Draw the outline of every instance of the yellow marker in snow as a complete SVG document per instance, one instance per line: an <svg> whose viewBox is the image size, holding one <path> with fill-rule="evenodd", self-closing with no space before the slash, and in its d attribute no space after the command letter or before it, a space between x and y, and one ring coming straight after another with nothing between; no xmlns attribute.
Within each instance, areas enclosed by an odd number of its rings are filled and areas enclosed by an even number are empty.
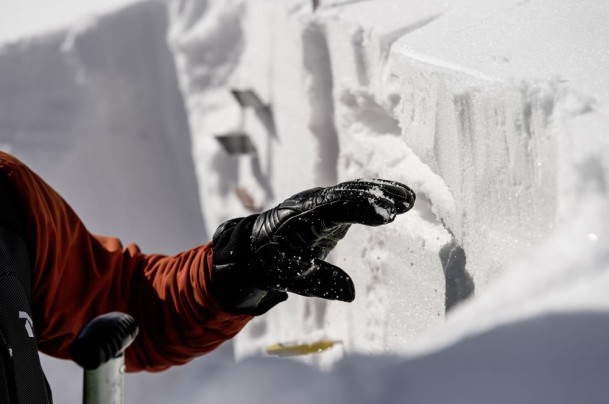
<svg viewBox="0 0 609 404"><path fill-rule="evenodd" d="M292 342L271 344L265 348L267 354L284 357L287 356L295 356L318 353L328 350L338 344L342 343L341 341L325 339L310 343L302 343Z"/></svg>

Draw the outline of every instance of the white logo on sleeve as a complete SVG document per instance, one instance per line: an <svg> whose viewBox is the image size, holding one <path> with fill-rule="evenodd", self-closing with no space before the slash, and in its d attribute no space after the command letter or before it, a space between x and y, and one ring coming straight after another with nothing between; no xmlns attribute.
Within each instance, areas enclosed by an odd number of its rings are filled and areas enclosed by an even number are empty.
<svg viewBox="0 0 609 404"><path fill-rule="evenodd" d="M28 313L21 311L19 311L19 318L21 319L25 319L25 328L29 337L34 337L33 328L33 324L32 320L28 314Z"/></svg>

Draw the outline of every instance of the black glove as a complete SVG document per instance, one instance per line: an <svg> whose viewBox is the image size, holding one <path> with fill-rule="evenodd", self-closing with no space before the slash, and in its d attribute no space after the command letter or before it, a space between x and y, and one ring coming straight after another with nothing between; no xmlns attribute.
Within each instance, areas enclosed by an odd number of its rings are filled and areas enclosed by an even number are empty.
<svg viewBox="0 0 609 404"><path fill-rule="evenodd" d="M276 207L262 213L225 222L216 231L212 239L213 256L212 291L221 304L229 311L243 314L260 315L288 297L286 291L303 295L350 302L356 297L352 279L342 269L323 261L328 254L345 235L351 224L360 224L375 226L392 222L396 216L411 209L415 200L415 193L405 185L395 182L377 179L348 181L329 188L315 188L296 194Z"/></svg>

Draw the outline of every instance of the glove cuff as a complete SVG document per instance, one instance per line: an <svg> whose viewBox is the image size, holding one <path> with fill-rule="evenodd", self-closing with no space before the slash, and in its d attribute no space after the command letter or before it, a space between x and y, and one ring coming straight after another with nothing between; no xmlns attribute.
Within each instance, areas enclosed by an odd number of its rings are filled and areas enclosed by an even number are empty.
<svg viewBox="0 0 609 404"><path fill-rule="evenodd" d="M213 267L211 279L211 291L216 299L226 311L236 314L261 315L280 302L287 299L287 294L278 292L271 292L259 289L255 286L256 282L256 268L254 268L251 240L252 229L258 214L244 218L232 219L219 226L212 239L213 259L212 257Z"/></svg>
<svg viewBox="0 0 609 404"><path fill-rule="evenodd" d="M214 251L214 265L248 263L252 256L251 241L250 239L253 225L259 214L255 214L244 218L238 218L230 220L220 225L217 229L212 238L212 247Z"/></svg>

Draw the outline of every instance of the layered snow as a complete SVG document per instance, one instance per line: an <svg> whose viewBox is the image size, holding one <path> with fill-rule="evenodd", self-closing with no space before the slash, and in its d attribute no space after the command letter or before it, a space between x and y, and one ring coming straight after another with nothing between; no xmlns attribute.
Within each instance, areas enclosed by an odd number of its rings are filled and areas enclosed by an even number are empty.
<svg viewBox="0 0 609 404"><path fill-rule="evenodd" d="M342 341L342 348L307 359L328 366L346 353L427 352L482 332L493 335L497 327L553 312L605 311L607 300L603 292L606 248L595 224L606 206L607 98L609 65L606 20L609 8L601 2L557 6L554 2L498 1L417 2L380 1L321 3L314 12L311 2L235 2L232 9L223 3L210 2L188 29L181 21L194 15L173 9L171 38L191 123L195 160L202 178L202 200L213 199L220 183L225 196L220 210L208 205L205 215L210 230L227 218L251 213L241 205L234 189L246 189L260 208L269 207L298 190L359 177L381 177L403 181L416 189L419 199L414 211L384 228L354 228L332 256L333 262L347 269L355 280L358 298L350 305L290 297L290 301L255 322L237 337L237 356L257 355L263 346L277 341L314 340L323 336ZM216 143L213 135L237 130L248 132L256 145L257 157L228 157ZM241 111L228 89L253 89L272 109L275 125L270 131L251 108ZM227 47L241 53L201 64L198 55L215 52L219 43L208 38L237 40ZM548 372L557 365L535 356L522 367L541 366ZM476 295L445 320L445 314L463 298ZM551 372L552 383L578 382ZM533 395L547 390L522 384ZM217 169L233 164L229 175ZM595 371L606 376L607 368L601 365ZM568 402L558 394L545 398ZM582 273L577 260L589 265ZM496 332L510 334L511 325ZM595 343L599 354L606 350Z"/></svg>
<svg viewBox="0 0 609 404"><path fill-rule="evenodd" d="M546 0L468 0L415 2L411 0L325 1L172 0L166 7L156 2L136 2L130 6L50 27L54 32L0 47L0 143L28 162L63 193L93 228L163 252L199 243L223 221L269 208L298 191L360 177L393 179L410 185L418 194L414 210L379 229L354 226L329 259L353 276L357 297L353 304L294 297L250 324L235 340L236 355L245 361L229 365L224 351L209 358L205 368L197 362L184 373L169 372L163 382L142 381L152 400L180 402L348 402L607 402L609 368L606 347L609 275L607 196L609 109L609 5L601 1L561 2ZM342 341L335 349L303 359L324 368L323 372L300 362L259 358L265 345L288 341L314 341L323 337ZM256 155L229 156L214 137L235 132L248 134L256 149ZM231 92L254 90L264 107L241 107ZM206 379L200 387L192 379Z"/></svg>
<svg viewBox="0 0 609 404"><path fill-rule="evenodd" d="M236 338L239 355L247 355L274 341L314 338L320 335L342 340L347 352L406 351L413 338L444 323L445 309L475 291L483 291L520 258L538 246L581 206L582 187L589 181L604 181L605 172L599 149L591 156L583 149L592 142L600 148L607 119L605 107L609 67L603 18L608 15L607 6L598 2L557 8L552 2L503 2L495 1L425 2L387 0L321 4L314 12L309 2L209 2L195 12L174 2L170 40L174 50L191 125L195 157L209 232L225 219L251 213L241 205L235 189L246 189L258 208L269 207L301 189L361 177L383 177L405 182L416 190L420 200L414 210L386 228L354 228L332 256L335 263L346 268L355 280L358 298L352 306L295 297L255 323ZM257 146L257 157L226 156L213 135L239 130L247 132ZM269 129L252 108L241 110L228 90L252 89L272 109L275 127ZM581 173L579 164L590 159L598 171ZM600 126L592 133L578 129L583 121ZM231 49L219 56L218 47Z"/></svg>

